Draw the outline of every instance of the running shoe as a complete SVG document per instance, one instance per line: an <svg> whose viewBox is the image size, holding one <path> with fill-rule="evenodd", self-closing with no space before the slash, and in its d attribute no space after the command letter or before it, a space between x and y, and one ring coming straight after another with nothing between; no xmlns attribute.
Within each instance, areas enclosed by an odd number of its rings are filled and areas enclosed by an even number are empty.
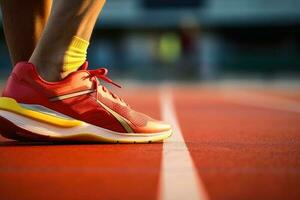
<svg viewBox="0 0 300 200"><path fill-rule="evenodd" d="M99 83L104 81L119 87L120 86L107 77L107 69L101 68L94 70L88 70L88 66L87 62L81 66L79 70L72 73L62 80L57 82L48 82L42 79L38 74L36 68L33 64L25 62L19 62L14 68L4 89L2 97L0 97L0 132L3 136L11 139L31 141L68 141L91 142L126 143L144 143L160 141L170 136L172 131L170 125L161 121L155 120L146 115L131 109L129 105L122 99Z"/></svg>

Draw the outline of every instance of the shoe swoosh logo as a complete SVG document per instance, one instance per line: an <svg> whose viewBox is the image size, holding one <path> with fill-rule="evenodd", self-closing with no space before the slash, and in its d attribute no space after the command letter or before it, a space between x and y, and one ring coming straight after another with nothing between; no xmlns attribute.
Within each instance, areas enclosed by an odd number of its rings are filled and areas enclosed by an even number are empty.
<svg viewBox="0 0 300 200"><path fill-rule="evenodd" d="M107 106L101 102L99 100L95 99L97 102L99 104L107 111L115 117L122 126L128 133L132 133L134 132L133 130L129 124L128 120L127 120L122 116ZM62 100L79 96L91 93L95 91L94 89L89 89L91 90L87 90L71 93L62 95L51 98L50 99L51 102L58 101Z"/></svg>
<svg viewBox="0 0 300 200"><path fill-rule="evenodd" d="M104 104L98 100L96 100L101 106L116 118L122 126L128 133L132 133L134 132L129 124L129 122L122 116Z"/></svg>

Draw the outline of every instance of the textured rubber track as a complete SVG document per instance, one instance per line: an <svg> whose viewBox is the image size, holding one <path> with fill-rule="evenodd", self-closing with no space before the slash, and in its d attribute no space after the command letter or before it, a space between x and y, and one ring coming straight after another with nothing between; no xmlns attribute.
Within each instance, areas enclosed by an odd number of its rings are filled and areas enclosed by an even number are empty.
<svg viewBox="0 0 300 200"><path fill-rule="evenodd" d="M300 199L300 114L287 111L282 111L236 103L224 98L222 89L206 88L190 88L185 87L176 89L174 95L176 111L180 126L198 173L204 183L204 188L207 192L210 200L256 199L260 200ZM64 145L55 145L35 143L19 143L1 139L0 146L0 199L128 199L157 199L159 191L159 179L161 170L162 144L116 145L104 144L96 145L90 144L80 145L76 144ZM136 108L155 117L160 118L158 99L156 91L147 88L139 102L135 97L143 90L133 90L128 92L126 100ZM280 95L273 95L266 92L262 94L272 98L292 98L279 90ZM179 142L174 149L179 152L182 148Z"/></svg>
<svg viewBox="0 0 300 200"><path fill-rule="evenodd" d="M254 90L249 89L249 92L253 92L259 94L266 94L270 96L278 97L286 99L300 101L300 94L299 92L295 92L295 90L291 90L275 89L271 89L267 91L260 89L261 90L256 89Z"/></svg>
<svg viewBox="0 0 300 200"><path fill-rule="evenodd" d="M175 103L177 109L178 117L187 144L197 168L199 175L203 181L210 198L219 200L226 199L279 199L300 199L299 184L300 186L300 114L237 104L232 103L223 98L223 91L194 88L188 91L177 91ZM284 96L283 92L280 96Z"/></svg>

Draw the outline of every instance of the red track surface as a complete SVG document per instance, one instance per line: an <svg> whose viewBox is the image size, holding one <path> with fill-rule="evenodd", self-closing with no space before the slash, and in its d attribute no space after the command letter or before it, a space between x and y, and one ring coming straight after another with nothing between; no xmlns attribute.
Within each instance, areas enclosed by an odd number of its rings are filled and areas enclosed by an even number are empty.
<svg viewBox="0 0 300 200"><path fill-rule="evenodd" d="M197 170L199 177L203 182L210 199L300 199L300 114L287 111L281 111L233 103L223 98L221 90L217 90L201 88L179 88L174 90L174 101L179 124ZM157 199L159 191L159 180L161 171L162 144L129 145L83 144L62 145L26 144L0 139L0 199L95 199ZM160 109L158 92L153 89L142 90L134 89L126 93L125 99L138 110L148 113L156 118L160 118ZM299 93L292 97L284 92L276 91L276 95L272 91L263 94L272 98L284 98L298 100L300 105Z"/></svg>

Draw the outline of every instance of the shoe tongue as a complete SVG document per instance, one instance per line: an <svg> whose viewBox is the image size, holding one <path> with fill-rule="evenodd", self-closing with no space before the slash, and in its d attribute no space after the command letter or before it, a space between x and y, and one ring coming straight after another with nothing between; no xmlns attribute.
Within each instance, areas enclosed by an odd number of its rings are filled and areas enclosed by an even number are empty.
<svg viewBox="0 0 300 200"><path fill-rule="evenodd" d="M86 60L78 69L74 71L67 74L63 79L65 79L71 76L74 76L72 75L79 73L77 72L82 73L79 71L83 70L84 70L84 71L88 69L88 63Z"/></svg>
<svg viewBox="0 0 300 200"><path fill-rule="evenodd" d="M85 61L82 65L78 70L87 70L88 66L88 61Z"/></svg>

